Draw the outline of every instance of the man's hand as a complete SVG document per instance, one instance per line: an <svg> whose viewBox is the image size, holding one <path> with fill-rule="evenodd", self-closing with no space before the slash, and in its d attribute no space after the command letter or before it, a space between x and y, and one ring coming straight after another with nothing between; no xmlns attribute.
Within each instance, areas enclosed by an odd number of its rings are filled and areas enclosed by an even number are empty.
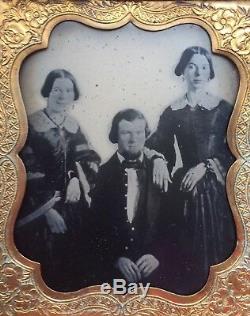
<svg viewBox="0 0 250 316"><path fill-rule="evenodd" d="M157 269L159 265L159 261L152 255L151 254L147 254L145 255L144 255L140 258L137 260L136 264L138 267L140 272L143 277L148 277L153 271Z"/></svg>
<svg viewBox="0 0 250 316"><path fill-rule="evenodd" d="M60 233L62 234L66 232L67 230L67 228L63 218L62 217L55 209L52 208L45 214L47 222L51 232L53 233L60 234Z"/></svg>
<svg viewBox="0 0 250 316"><path fill-rule="evenodd" d="M168 189L169 182L172 183L168 169L167 164L165 160L161 158L157 158L153 160L153 183L160 187L165 193L166 191L167 193Z"/></svg>
<svg viewBox="0 0 250 316"><path fill-rule="evenodd" d="M78 178L74 177L72 179L71 178L67 187L66 194L66 198L65 203L77 203L79 201L81 194L80 186Z"/></svg>
<svg viewBox="0 0 250 316"><path fill-rule="evenodd" d="M115 266L122 274L125 278L127 282L131 282L135 283L140 281L141 279L141 274L139 269L135 263L128 258L126 257L119 257L115 264Z"/></svg>
<svg viewBox="0 0 250 316"><path fill-rule="evenodd" d="M180 186L180 191L187 192L189 192L193 190L193 189L200 180L202 179L206 172L206 167L204 163L201 163L188 170L183 179Z"/></svg>

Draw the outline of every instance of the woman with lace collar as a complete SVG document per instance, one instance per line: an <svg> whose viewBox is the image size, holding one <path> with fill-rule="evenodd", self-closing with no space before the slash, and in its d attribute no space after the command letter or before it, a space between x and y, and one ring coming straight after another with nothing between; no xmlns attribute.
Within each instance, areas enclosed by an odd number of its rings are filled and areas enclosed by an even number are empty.
<svg viewBox="0 0 250 316"><path fill-rule="evenodd" d="M15 238L18 249L27 257L41 263L42 276L46 284L54 290L63 291L77 290L85 285L84 280L84 263L80 254L89 252L86 248L89 228L88 212L90 201L89 192L100 162L100 158L95 151L91 150L85 136L82 132L77 121L69 113L74 101L79 98L79 91L75 79L71 73L63 69L50 71L41 90L41 94L47 101L46 107L30 115L29 122L28 139L21 155L26 166L28 179L27 190L21 212L20 212L15 231Z"/></svg>
<svg viewBox="0 0 250 316"><path fill-rule="evenodd" d="M225 188L225 177L229 167L234 162L226 141L227 127L232 110L232 106L225 100L213 95L207 91L209 81L216 77L211 56L205 48L195 46L187 48L183 53L178 64L175 69L175 74L183 78L187 86L187 92L181 97L167 107L161 116L156 132L152 135L148 142L148 146L164 154L168 164L169 171L173 176L173 183L169 190L168 207L166 211L165 231L167 232L167 238L172 240L172 252L171 259L166 257L166 269L169 273L166 277L169 286L168 290L181 294L191 294L201 289L206 283L209 271L209 267L226 260L232 253L235 247L236 239L235 227L231 211L227 200ZM181 158L181 167L173 174L173 169L176 164L176 151L174 145L176 138Z"/></svg>

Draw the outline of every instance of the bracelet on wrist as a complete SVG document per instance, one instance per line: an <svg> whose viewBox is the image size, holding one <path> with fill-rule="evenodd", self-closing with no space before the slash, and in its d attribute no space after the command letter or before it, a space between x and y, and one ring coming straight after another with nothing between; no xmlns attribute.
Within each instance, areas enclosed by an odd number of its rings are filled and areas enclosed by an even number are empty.
<svg viewBox="0 0 250 316"><path fill-rule="evenodd" d="M164 156L159 156L161 155L154 154L151 159L152 161L159 158L160 159L161 159L167 163L167 162Z"/></svg>
<svg viewBox="0 0 250 316"><path fill-rule="evenodd" d="M70 181L72 178L76 177L76 175L75 171L71 170L68 171L68 177Z"/></svg>

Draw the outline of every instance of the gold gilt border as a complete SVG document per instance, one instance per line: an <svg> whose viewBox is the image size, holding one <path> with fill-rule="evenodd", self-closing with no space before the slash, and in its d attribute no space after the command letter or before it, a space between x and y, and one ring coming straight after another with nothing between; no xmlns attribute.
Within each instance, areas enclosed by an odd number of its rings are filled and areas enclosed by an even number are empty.
<svg viewBox="0 0 250 316"><path fill-rule="evenodd" d="M250 80L249 76L250 60L250 1L209 1L205 2L197 1L103 1L99 0L79 1L57 1L39 0L35 1L13 0L0 0L0 315L6 316L19 315L136 315L151 316L155 315L178 316L186 315L199 316L217 315L222 316L246 316L250 314L250 205L249 201L250 175ZM23 196L26 178L24 168L17 154L25 142L27 127L26 116L19 86L19 70L23 59L33 51L47 47L50 33L56 24L67 20L75 20L97 28L108 29L116 28L131 22L141 28L154 31L185 23L194 23L205 28L211 37L213 51L227 56L236 64L240 74L240 87L228 131L228 138L231 149L237 158L228 175L227 189L237 228L238 243L235 252L226 262L212 268L208 282L201 291L191 296L180 296L157 289L150 289L149 295L141 301L137 296L126 296L100 295L98 286L84 289L76 293L57 293L47 288L42 281L38 265L22 257L16 250L13 240L13 226Z"/></svg>

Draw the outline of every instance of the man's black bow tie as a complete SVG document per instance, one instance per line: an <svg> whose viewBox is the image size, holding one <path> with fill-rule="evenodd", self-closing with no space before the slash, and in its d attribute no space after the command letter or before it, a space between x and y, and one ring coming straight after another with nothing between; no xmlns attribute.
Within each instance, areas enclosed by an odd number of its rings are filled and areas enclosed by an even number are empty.
<svg viewBox="0 0 250 316"><path fill-rule="evenodd" d="M136 169L141 169L142 167L142 162L138 159L136 160L125 160L122 162L122 166L124 169L129 168L127 169L131 168Z"/></svg>

